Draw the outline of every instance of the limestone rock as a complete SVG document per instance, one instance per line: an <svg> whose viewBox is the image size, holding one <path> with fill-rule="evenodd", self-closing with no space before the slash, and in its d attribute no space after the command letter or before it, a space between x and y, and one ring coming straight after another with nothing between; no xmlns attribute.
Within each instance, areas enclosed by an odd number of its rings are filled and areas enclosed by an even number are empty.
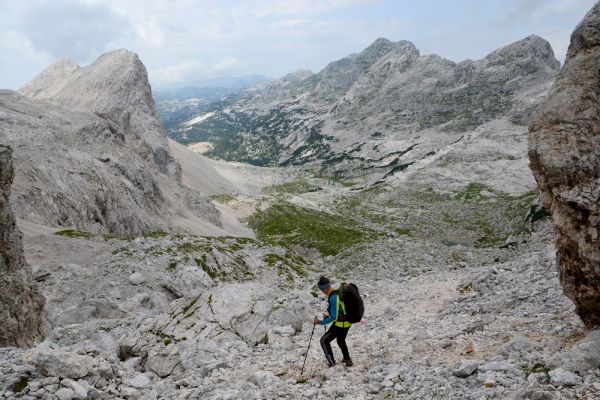
<svg viewBox="0 0 600 400"><path fill-rule="evenodd" d="M133 378L129 380L126 381L127 384L132 387L137 389L141 389L145 388L151 384L151 380L144 374L138 374Z"/></svg>
<svg viewBox="0 0 600 400"><path fill-rule="evenodd" d="M162 354L152 353L148 355L145 367L146 367L146 370L150 371L156 374L162 378L166 377L173 373L175 369L181 364L181 357L176 354Z"/></svg>
<svg viewBox="0 0 600 400"><path fill-rule="evenodd" d="M123 316L125 313L115 303L103 298L87 300L75 306L64 311L52 321L57 325L61 325L80 324L96 318L117 318Z"/></svg>
<svg viewBox="0 0 600 400"><path fill-rule="evenodd" d="M554 367L559 367L567 371L575 372L582 371L591 370L596 368L600 368L600 331L592 331L586 337L574 346L569 351L556 355L549 364Z"/></svg>
<svg viewBox="0 0 600 400"><path fill-rule="evenodd" d="M600 325L600 170L598 166L600 159L600 119L598 115L600 108L596 99L600 93L600 3L596 3L573 33L564 66L550 92L533 115L530 125L529 157L531 161L531 168L541 190L541 198L551 213L555 228L558 265L561 280L565 293L576 304L576 311L587 326Z"/></svg>
<svg viewBox="0 0 600 400"><path fill-rule="evenodd" d="M31 346L42 337L42 313L45 301L43 297L35 291L31 270L24 257L21 233L16 226L16 221L9 204L10 200L11 186L14 176L11 148L0 144L0 322L0 347L7 346L15 346L24 347Z"/></svg>
<svg viewBox="0 0 600 400"><path fill-rule="evenodd" d="M88 389L84 386L77 382L71 379L66 378L61 381L61 385L65 387L70 388L74 393L74 397L77 399L86 399L88 394Z"/></svg>
<svg viewBox="0 0 600 400"><path fill-rule="evenodd" d="M583 382L582 378L578 375L574 373L558 368L549 372L550 379L551 383L557 386L572 386Z"/></svg>
<svg viewBox="0 0 600 400"><path fill-rule="evenodd" d="M74 399L75 395L75 394L72 389L68 388L60 388L55 394L56 397L60 400L70 400Z"/></svg>
<svg viewBox="0 0 600 400"><path fill-rule="evenodd" d="M51 377L56 377L76 379L83 377L92 371L94 364L92 357L77 354L63 350L57 349L43 349L39 350L33 350L26 355L27 360L34 364L42 374Z"/></svg>
<svg viewBox="0 0 600 400"><path fill-rule="evenodd" d="M147 280L146 279L143 274L139 273L140 272L136 272L132 274L131 274L128 279L131 284L134 285L138 285L143 283Z"/></svg>
<svg viewBox="0 0 600 400"><path fill-rule="evenodd" d="M459 363L453 368L452 372L455 376L463 378L467 377L471 375L476 371L478 367L478 363L474 361L466 361Z"/></svg>

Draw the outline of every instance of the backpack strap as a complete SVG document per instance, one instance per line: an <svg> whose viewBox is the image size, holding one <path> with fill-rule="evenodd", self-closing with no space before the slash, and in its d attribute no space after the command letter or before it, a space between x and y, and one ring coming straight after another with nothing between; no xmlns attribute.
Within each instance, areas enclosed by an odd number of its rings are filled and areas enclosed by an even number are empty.
<svg viewBox="0 0 600 400"><path fill-rule="evenodd" d="M346 315L345 305L344 303L340 298L340 296L338 292L336 299L336 304L337 316L335 322L334 320L334 325L344 328L348 328L351 326L351 322L345 321ZM341 308L343 313L343 316L340 320L340 315L339 310L341 306Z"/></svg>

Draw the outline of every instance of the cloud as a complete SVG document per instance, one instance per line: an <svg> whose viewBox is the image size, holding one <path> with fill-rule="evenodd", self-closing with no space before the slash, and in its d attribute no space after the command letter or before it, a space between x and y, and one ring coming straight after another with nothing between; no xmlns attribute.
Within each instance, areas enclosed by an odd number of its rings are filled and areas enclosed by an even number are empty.
<svg viewBox="0 0 600 400"><path fill-rule="evenodd" d="M544 9L544 0L517 0L517 1L508 6L509 11L507 15L506 20L511 22L518 21L526 20L534 16L542 10Z"/></svg>
<svg viewBox="0 0 600 400"><path fill-rule="evenodd" d="M155 69L149 71L149 76L153 86L159 89L173 85L192 85L196 82L200 82L212 78L229 74L235 75L244 73L243 69L246 63L233 57L226 57L213 63L208 63L195 60L186 60L166 67Z"/></svg>
<svg viewBox="0 0 600 400"><path fill-rule="evenodd" d="M217 74L233 74L240 73L245 64L245 63L241 61L234 57L227 57L217 62L213 65L212 70Z"/></svg>
<svg viewBox="0 0 600 400"><path fill-rule="evenodd" d="M101 53L111 48L111 44L123 37L130 35L130 29L126 20L112 12L110 8L100 4L87 4L72 0L65 1L36 1L35 7L31 7L20 15L17 27L21 32L27 36L34 48L41 52L45 52L57 58L68 58L78 62L86 62L95 58Z"/></svg>
<svg viewBox="0 0 600 400"><path fill-rule="evenodd" d="M258 6L253 14L258 17L275 16L279 16L293 14L317 14L330 11L335 9L344 8L360 5L372 4L382 2L379 0L264 0L258 2Z"/></svg>

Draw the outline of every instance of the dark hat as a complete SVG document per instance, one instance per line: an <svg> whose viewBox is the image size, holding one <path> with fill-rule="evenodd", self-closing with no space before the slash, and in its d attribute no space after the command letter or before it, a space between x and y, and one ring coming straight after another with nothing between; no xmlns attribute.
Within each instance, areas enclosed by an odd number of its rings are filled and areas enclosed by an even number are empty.
<svg viewBox="0 0 600 400"><path fill-rule="evenodd" d="M331 288L331 284L330 280L326 277L325 276L321 276L319 279L318 284L317 284L319 289L322 290L329 288Z"/></svg>

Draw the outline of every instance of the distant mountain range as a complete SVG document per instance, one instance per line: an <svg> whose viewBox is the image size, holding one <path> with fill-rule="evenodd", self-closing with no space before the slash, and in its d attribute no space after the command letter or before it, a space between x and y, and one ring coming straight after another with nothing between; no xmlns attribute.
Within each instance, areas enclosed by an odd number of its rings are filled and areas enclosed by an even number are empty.
<svg viewBox="0 0 600 400"><path fill-rule="evenodd" d="M197 115L186 114L170 119L167 129L169 136L184 144L210 142L209 156L261 165L298 165L315 164L331 174L354 176L372 173L381 178L441 152L448 146L464 138L465 133L479 129L495 121L502 121L502 129L515 130L526 136L525 125L530 112L552 83L560 67L548 42L537 36L531 36L494 51L481 60L456 63L435 55L421 55L414 45L407 41L394 42L380 38L361 52L330 63L321 72L299 71L277 80L265 81L220 100L202 104Z"/></svg>
<svg viewBox="0 0 600 400"><path fill-rule="evenodd" d="M158 114L165 128L169 130L175 128L182 121L190 118L204 111L205 107L208 103L221 100L227 96L234 94L255 84L270 79L265 76L256 74L249 74L240 76L230 76L192 82L185 86L179 85L174 85L166 87L154 92L153 96L156 102Z"/></svg>

